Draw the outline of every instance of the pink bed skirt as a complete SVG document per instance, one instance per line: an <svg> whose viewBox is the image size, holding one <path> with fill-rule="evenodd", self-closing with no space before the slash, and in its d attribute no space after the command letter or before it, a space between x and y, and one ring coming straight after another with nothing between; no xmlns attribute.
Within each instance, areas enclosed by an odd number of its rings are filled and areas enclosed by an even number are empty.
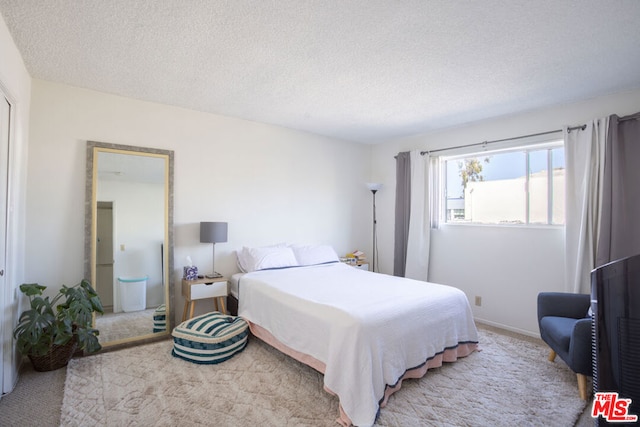
<svg viewBox="0 0 640 427"><path fill-rule="evenodd" d="M408 370L404 374L394 386L387 385L385 391L384 397L380 403L380 409L385 406L390 396L401 388L403 380L413 378L420 378L424 376L429 369L442 366L443 362L454 362L459 358L465 357L475 351L479 350L478 343L468 343L464 344L459 344L454 348L446 349L441 353L437 354L420 367ZM290 348L279 341L268 331L260 326L248 321L247 321L252 334L263 341L285 354L314 369L324 374L326 365L313 357ZM341 405L339 405L339 417L336 421L344 427L350 427L352 424L350 419L343 410ZM336 395L333 391L329 389L325 386L324 389L331 394Z"/></svg>

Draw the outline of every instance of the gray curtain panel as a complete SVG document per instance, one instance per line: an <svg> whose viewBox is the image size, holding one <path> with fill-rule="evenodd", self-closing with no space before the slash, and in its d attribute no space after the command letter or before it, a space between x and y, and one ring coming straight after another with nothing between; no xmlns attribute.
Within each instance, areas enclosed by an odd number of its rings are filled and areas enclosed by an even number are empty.
<svg viewBox="0 0 640 427"><path fill-rule="evenodd" d="M409 227L410 208L411 198L411 177L410 156L410 152L401 152L396 157L396 194L395 217L395 232L394 255L394 276L404 277L405 273Z"/></svg>
<svg viewBox="0 0 640 427"><path fill-rule="evenodd" d="M640 112L633 115L620 118L616 115L610 116L605 155L604 179L602 213L596 260L596 267L618 259L634 255L640 254Z"/></svg>

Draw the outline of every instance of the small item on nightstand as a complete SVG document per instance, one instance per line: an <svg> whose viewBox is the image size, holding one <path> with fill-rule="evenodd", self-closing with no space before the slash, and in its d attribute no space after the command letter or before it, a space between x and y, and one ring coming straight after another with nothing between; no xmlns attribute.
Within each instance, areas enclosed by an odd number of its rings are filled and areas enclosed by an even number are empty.
<svg viewBox="0 0 640 427"><path fill-rule="evenodd" d="M183 278L187 280L195 280L198 276L198 270L196 266L193 266L193 263L190 256L186 256L186 266L183 267Z"/></svg>
<svg viewBox="0 0 640 427"><path fill-rule="evenodd" d="M364 263L366 263L366 256L362 251L356 250L351 253L346 254L345 259L346 257L346 262L351 265L360 265Z"/></svg>
<svg viewBox="0 0 640 427"><path fill-rule="evenodd" d="M183 269L184 273L183 278L184 278L188 280L194 280L196 279L198 275L198 271L197 267L193 266L185 266Z"/></svg>
<svg viewBox="0 0 640 427"><path fill-rule="evenodd" d="M204 276L200 274L196 277L198 277L198 279L203 279L204 277Z"/></svg>

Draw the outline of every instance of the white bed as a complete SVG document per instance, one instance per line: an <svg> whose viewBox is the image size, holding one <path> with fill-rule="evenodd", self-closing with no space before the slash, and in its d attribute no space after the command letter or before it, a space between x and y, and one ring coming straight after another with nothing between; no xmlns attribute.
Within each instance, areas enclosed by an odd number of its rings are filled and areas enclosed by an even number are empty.
<svg viewBox="0 0 640 427"><path fill-rule="evenodd" d="M339 424L360 426L372 425L389 395L401 387L402 378L422 377L428 369L470 354L477 349L478 336L466 295L456 288L365 271L340 263L256 271L233 277L232 288L239 300L238 314L247 320L254 334L279 349L323 373L325 389L338 396L340 403Z"/></svg>

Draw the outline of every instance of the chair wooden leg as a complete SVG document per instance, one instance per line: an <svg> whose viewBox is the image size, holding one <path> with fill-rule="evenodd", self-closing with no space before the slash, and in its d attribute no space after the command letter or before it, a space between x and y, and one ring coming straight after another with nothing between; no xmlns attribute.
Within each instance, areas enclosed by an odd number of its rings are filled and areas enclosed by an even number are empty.
<svg viewBox="0 0 640 427"><path fill-rule="evenodd" d="M583 400L587 400L588 396L587 387L587 378L585 375L581 374L576 374L577 376L579 394L581 399Z"/></svg>
<svg viewBox="0 0 640 427"><path fill-rule="evenodd" d="M549 355L548 360L552 362L554 361L556 356L556 352L554 350L550 350L550 354Z"/></svg>

